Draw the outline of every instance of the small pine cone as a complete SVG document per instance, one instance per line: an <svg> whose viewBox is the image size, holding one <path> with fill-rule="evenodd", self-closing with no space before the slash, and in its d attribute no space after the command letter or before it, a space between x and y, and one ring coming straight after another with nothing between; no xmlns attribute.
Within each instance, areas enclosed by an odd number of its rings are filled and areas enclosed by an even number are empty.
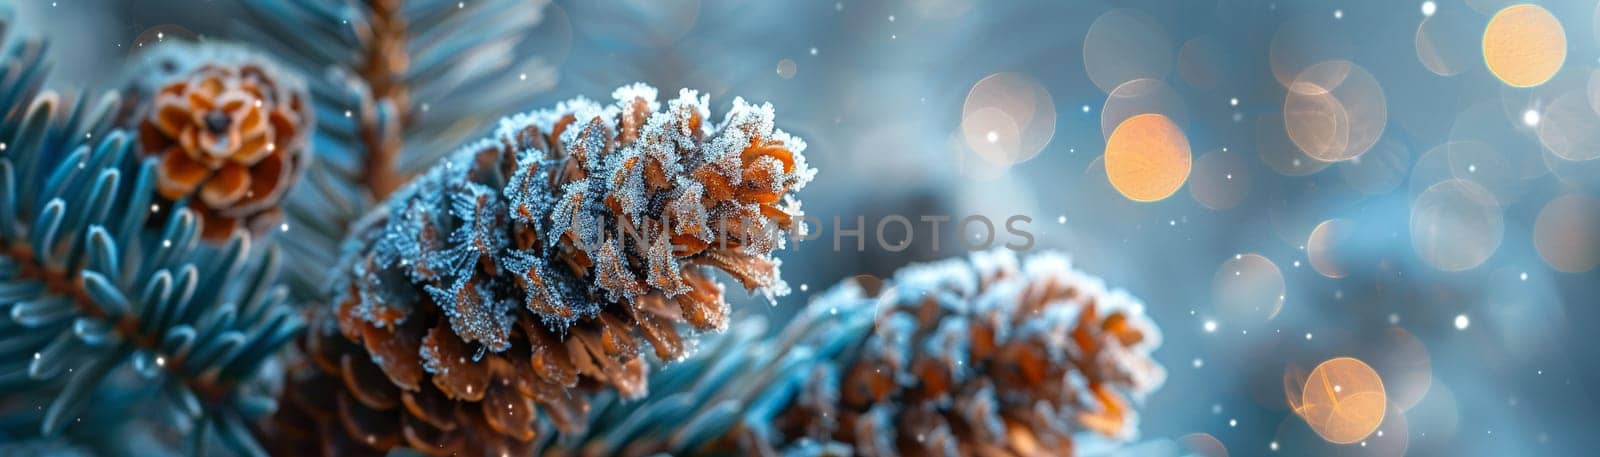
<svg viewBox="0 0 1600 457"><path fill-rule="evenodd" d="M773 252L783 246L785 233L735 228L796 229L801 217L793 194L813 176L801 154L805 143L773 128L771 106L752 106L737 98L722 125L708 123L708 99L687 90L660 112L654 89L636 84L616 91L616 104L604 106L582 99L504 120L495 136L463 148L392 195L384 207L357 223L335 282L334 309L301 343L310 362L292 370L275 429L293 446L284 454L374 452L405 446L432 455L527 454L541 430L577 433L585 427L589 395L610 388L631 399L645 395L649 365L642 355L649 349L662 361L683 357L685 342L679 323L704 332L726 328L729 311L713 271L727 272L749 290L786 293Z"/></svg>
<svg viewBox="0 0 1600 457"><path fill-rule="evenodd" d="M235 47L217 44L174 43L160 45L138 69L128 93L138 101L132 121L136 122L142 154L159 157L157 190L167 201L187 200L187 205L203 217L203 238L213 241L223 240L240 225L260 234L276 222L280 214L278 202L297 179L310 157L307 139L315 121L304 83L291 73L282 71L268 58Z"/></svg>
<svg viewBox="0 0 1600 457"><path fill-rule="evenodd" d="M679 372L646 401L615 404L595 416L623 420L620 424L598 423L590 435L560 441L548 451L555 455L723 455L986 455L1051 456L1072 454L1074 433L1090 432L1112 438L1127 438L1134 432L1134 414L1127 396L1140 397L1163 383L1165 373L1148 355L1159 343L1159 333L1142 315L1142 305L1123 291L1108 291L1101 280L1072 269L1063 256L1039 253L1022 262L1007 250L903 269L875 295L850 281L818 297L777 336L761 345L705 343L709 354L692 356L685 367L706 367L692 374Z"/></svg>

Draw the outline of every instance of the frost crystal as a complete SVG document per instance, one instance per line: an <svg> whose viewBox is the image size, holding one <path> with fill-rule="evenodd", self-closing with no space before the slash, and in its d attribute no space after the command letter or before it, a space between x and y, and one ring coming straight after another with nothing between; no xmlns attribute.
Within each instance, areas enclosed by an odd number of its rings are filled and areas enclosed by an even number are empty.
<svg viewBox="0 0 1600 457"><path fill-rule="evenodd" d="M532 432L521 418L499 416L538 404L561 431L582 428L583 389L614 388L625 398L644 395L648 365L640 356L649 346L660 360L680 360L688 343L679 334L681 322L701 331L725 329L730 313L714 271L726 272L748 290L772 295L786 292L773 255L802 216L794 194L815 175L801 156L805 143L774 128L772 107L736 100L721 125L710 122L709 98L687 90L665 104L656 101L656 89L639 83L618 89L606 106L579 97L550 109L503 118L493 137L465 146L391 195L384 205L358 223L346 245L335 287L337 332L352 344L306 344L314 359L331 361L324 370L342 377L385 375L399 393L357 393L356 398L416 398L483 403L484 421L510 420L518 426L490 427L498 433L469 443L466 454L527 446ZM397 414L444 428L413 409L377 402L351 406L369 414ZM324 326L310 340L338 341L332 326Z"/></svg>
<svg viewBox="0 0 1600 457"><path fill-rule="evenodd" d="M822 294L772 338L756 341L765 331L752 320L742 321L731 331L704 339L702 348L671 377L651 386L659 390L643 401L613 403L595 414L603 421L588 435L562 437L550 454L791 455L1057 455L1074 448L1074 440L1092 435L1115 439L1129 438L1135 430L1137 401L1164 382L1164 371L1149 355L1160 343L1160 333L1142 314L1142 304L1124 291L1107 289L1103 281L1072 268L1064 255L1043 252L1024 259L1004 250L905 268L876 292L849 281Z"/></svg>

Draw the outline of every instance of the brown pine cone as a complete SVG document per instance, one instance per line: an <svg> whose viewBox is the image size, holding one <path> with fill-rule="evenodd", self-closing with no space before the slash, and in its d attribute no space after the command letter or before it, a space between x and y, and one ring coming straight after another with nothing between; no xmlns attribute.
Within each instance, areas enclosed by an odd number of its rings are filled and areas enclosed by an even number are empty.
<svg viewBox="0 0 1600 457"><path fill-rule="evenodd" d="M877 293L849 281L819 296L776 337L761 344L724 344L720 335L703 344L708 350L682 363L691 373L677 372L647 400L614 404L593 414L600 419L590 434L557 441L549 455L620 456L672 455L1055 456L1073 454L1073 435L1086 432L1113 438L1129 438L1135 427L1129 396L1138 398L1163 383L1164 371L1148 355L1159 343L1159 333L1143 316L1141 303L1121 290L1108 291L1101 280L1072 269L1063 256L1042 252L1022 261L1007 250L903 269Z"/></svg>
<svg viewBox="0 0 1600 457"><path fill-rule="evenodd" d="M526 455L536 435L548 429L574 434L585 427L589 395L605 388L631 398L645 395L649 365L641 355L650 349L662 361L683 357L685 342L680 323L704 332L726 328L729 311L713 271L727 272L749 290L785 293L774 254L789 233L755 229L795 230L801 216L793 194L814 174L803 161L804 142L773 128L771 106L752 106L739 99L721 125L709 123L708 99L686 90L661 113L652 88L637 84L617 90L615 104L604 106L583 99L504 120L496 136L467 146L392 195L386 205L357 224L337 274L333 303L301 343L310 362L291 369L278 417L268 428L287 455L377 453L404 446L432 455ZM636 228L634 233L614 231L624 224Z"/></svg>
<svg viewBox="0 0 1600 457"><path fill-rule="evenodd" d="M875 300L873 329L853 359L839 365L838 378L823 381L829 370L816 370L802 386L799 400L779 416L776 426L787 444L806 438L850 444L860 455L1001 455L1046 456L1072 454L1072 433L1087 431L1114 438L1127 437L1133 430L1133 412L1124 394L1142 395L1161 383L1165 373L1147 355L1159 342L1157 332L1142 315L1142 305L1122 291L1108 291L1101 280L1072 269L1063 256L1037 255L1020 265L1014 254L1004 251L976 255L968 262L947 262L910 268L897 275L895 285Z"/></svg>
<svg viewBox="0 0 1600 457"><path fill-rule="evenodd" d="M187 204L203 217L203 237L213 241L223 240L240 225L259 234L278 221L280 199L295 182L310 156L308 149L309 130L314 128L314 118L304 83L263 56L224 44L164 43L148 57L129 93L138 101L135 117L142 154L159 157L157 189L162 197L171 202L187 199Z"/></svg>

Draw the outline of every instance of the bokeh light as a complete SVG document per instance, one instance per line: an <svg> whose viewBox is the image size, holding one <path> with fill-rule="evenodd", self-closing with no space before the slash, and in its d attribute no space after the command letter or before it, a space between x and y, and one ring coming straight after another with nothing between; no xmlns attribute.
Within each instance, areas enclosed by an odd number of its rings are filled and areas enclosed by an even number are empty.
<svg viewBox="0 0 1600 457"><path fill-rule="evenodd" d="M694 30L702 12L702 0L622 0L618 3L606 4L591 2L577 2L565 5L572 16L587 18L605 18L598 21L574 21L581 33L660 49L669 48Z"/></svg>
<svg viewBox="0 0 1600 457"><path fill-rule="evenodd" d="M1278 316L1284 304L1286 287L1284 277L1277 265L1265 257L1254 253L1233 256L1222 263L1213 276L1213 303L1230 322L1247 325L1263 322Z"/></svg>
<svg viewBox="0 0 1600 457"><path fill-rule="evenodd" d="M1346 219L1331 219L1318 224L1313 230L1305 245L1309 261L1315 271L1329 278L1341 278L1347 275L1349 270L1349 261L1343 258L1347 255L1339 250L1348 248L1355 239L1355 231L1354 222Z"/></svg>
<svg viewBox="0 0 1600 457"><path fill-rule="evenodd" d="M1102 90L1108 93L1126 81L1143 78L1162 79L1172 72L1174 57L1171 40L1158 21L1143 12L1133 9L1114 9L1101 14L1089 27L1083 43L1084 67L1092 82Z"/></svg>
<svg viewBox="0 0 1600 457"><path fill-rule="evenodd" d="M1271 441L1264 447L1266 451L1259 455L1285 455L1301 457L1336 457L1351 456L1374 457L1398 457L1406 455L1411 439L1409 420L1404 412L1391 403L1385 408L1384 415L1376 430L1360 441L1353 443L1332 443L1319 436L1302 418L1292 415L1285 417L1279 424Z"/></svg>
<svg viewBox="0 0 1600 457"><path fill-rule="evenodd" d="M1559 96L1544 109L1537 127L1538 138L1544 147L1561 158L1573 161L1591 160L1600 157L1600 117L1591 106L1589 94L1583 91L1574 91Z"/></svg>
<svg viewBox="0 0 1600 457"><path fill-rule="evenodd" d="M955 166L955 171L966 178L979 182L990 182L1004 177L1009 168L1009 164L1002 164L983 157L982 154L968 144L963 133L959 130L949 134L944 146L953 158L952 162ZM996 139L1000 140L999 131L1013 132L1014 139L1015 126L1009 122L1009 118L1001 116L978 117L995 123L991 125L996 129ZM885 141L872 137L868 138L876 143ZM985 114L994 114L989 112Z"/></svg>
<svg viewBox="0 0 1600 457"><path fill-rule="evenodd" d="M1301 150L1314 159L1329 162L1348 160L1364 153L1380 138L1387 122L1386 100L1376 79L1359 65L1346 61L1329 61L1312 65L1300 73L1289 86L1283 111L1286 130L1290 138Z"/></svg>
<svg viewBox="0 0 1600 457"><path fill-rule="evenodd" d="M1400 142L1381 138L1367 153L1338 164L1340 174L1346 184L1360 192L1370 195L1381 195L1392 191L1405 181L1409 169L1411 157L1405 145Z"/></svg>
<svg viewBox="0 0 1600 457"><path fill-rule="evenodd" d="M1504 232L1504 223L1501 208L1491 193L1475 182L1459 179L1450 179L1433 185L1416 198L1412 205L1410 220L1410 233L1414 249L1424 261L1435 268L1446 271L1461 271L1476 267L1489 258L1500 245Z"/></svg>
<svg viewBox="0 0 1600 457"><path fill-rule="evenodd" d="M1177 125L1188 125L1188 107L1179 93L1162 80L1143 78L1129 81L1119 85L1108 94L1101 111L1100 122L1103 137L1108 139L1113 131L1127 119L1141 114L1152 113L1161 114Z"/></svg>
<svg viewBox="0 0 1600 457"><path fill-rule="evenodd" d="M1590 107L1598 113L1600 113L1600 69L1596 69L1590 73L1586 86L1587 99ZM1600 4L1597 4L1596 12L1600 14Z"/></svg>
<svg viewBox="0 0 1600 457"><path fill-rule="evenodd" d="M1539 85L1553 77L1565 62L1567 51L1565 32L1559 20L1543 7L1530 4L1518 4L1501 9L1491 18L1483 33L1483 53L1485 64L1496 77L1506 84L1515 87L1530 87Z"/></svg>
<svg viewBox="0 0 1600 457"><path fill-rule="evenodd" d="M1215 87L1223 77L1223 71L1221 59L1224 51L1213 37L1207 35L1203 35L1189 40L1180 49L1178 57L1178 72L1180 77L1192 87L1203 90L1209 90Z"/></svg>
<svg viewBox="0 0 1600 457"><path fill-rule="evenodd" d="M1483 20L1469 9L1454 4L1442 10L1437 10L1419 23L1414 38L1414 44L1418 60L1428 71L1441 76L1455 76L1478 66L1479 51L1476 40L1461 39L1473 36L1483 27Z"/></svg>
<svg viewBox="0 0 1600 457"><path fill-rule="evenodd" d="M1348 60L1354 53L1354 47L1347 34L1333 32L1336 22L1324 15L1294 17L1281 23L1269 43L1269 64L1274 77L1282 87L1289 87L1300 73L1310 67L1319 63L1334 60Z"/></svg>
<svg viewBox="0 0 1600 457"><path fill-rule="evenodd" d="M994 163L1007 166L1029 160L1038 155L1054 136L1056 125L1056 112L1051 94L1033 78L1021 73L996 73L983 78L970 89L963 106L962 132L968 146L981 157Z"/></svg>
<svg viewBox="0 0 1600 457"><path fill-rule="evenodd" d="M1559 280L1568 275L1536 269L1532 271L1518 266L1506 266L1495 270L1485 282L1490 285L1484 289L1482 319L1483 327L1492 333L1499 345L1498 349L1508 356L1523 359L1538 358L1553 351L1561 350L1562 341L1568 332L1569 316L1582 314L1584 310L1568 313L1566 305L1572 297L1563 297L1564 291L1557 287Z"/></svg>
<svg viewBox="0 0 1600 457"><path fill-rule="evenodd" d="M1449 449L1449 445L1455 439L1462 419L1458 400L1453 390L1436 376L1422 401L1406 412L1412 433L1411 448L1420 455L1431 455L1439 453L1441 449Z"/></svg>
<svg viewBox="0 0 1600 457"><path fill-rule="evenodd" d="M172 41L194 41L200 37L194 32L177 24L163 24L148 28L142 31L134 38L132 43L127 49L128 54L135 54L147 47L151 47L163 42Z"/></svg>
<svg viewBox="0 0 1600 457"><path fill-rule="evenodd" d="M1162 200L1176 192L1186 180L1191 168L1191 152L1189 143L1183 131L1167 117L1160 114L1148 113L1134 116L1121 122L1107 140L1104 157L1108 180L1115 189L1130 200L1145 202Z"/></svg>
<svg viewBox="0 0 1600 457"><path fill-rule="evenodd" d="M1421 401L1432 384L1432 367L1430 355L1423 343L1412 333L1401 327L1396 326L1381 331L1381 335L1369 339L1368 345L1364 349L1362 359L1368 362L1384 381L1385 392L1391 405L1402 411L1409 410Z"/></svg>
<svg viewBox="0 0 1600 457"><path fill-rule="evenodd" d="M1541 149L1535 130L1524 126L1522 116L1528 106L1503 96L1512 92L1532 93L1540 90L1506 89L1499 100L1491 98L1478 101L1458 113L1450 126L1447 136L1449 142L1479 142L1489 146L1489 151L1481 151L1473 154L1491 153L1500 156L1497 160L1505 163L1504 169L1487 171L1520 178L1512 181L1525 181L1545 175L1550 171L1535 151ZM1503 203L1513 202L1520 192L1515 188L1499 188L1486 184L1501 198Z"/></svg>
<svg viewBox="0 0 1600 457"><path fill-rule="evenodd" d="M1333 163L1314 159L1301 150L1290 138L1286 129L1284 116L1278 112L1260 115L1256 120L1254 132L1258 156L1272 169L1280 174L1288 176L1302 176L1314 174L1328 167Z"/></svg>
<svg viewBox="0 0 1600 457"><path fill-rule="evenodd" d="M1222 149L1207 153L1196 159L1189 180L1189 191L1194 199L1206 207L1215 210L1224 210L1234 208L1248 197L1251 186L1251 170L1246 157L1237 151Z"/></svg>
<svg viewBox="0 0 1600 457"><path fill-rule="evenodd" d="M1182 436L1178 440L1186 452L1185 455L1200 457L1228 457L1229 453L1226 446L1214 436L1206 433L1193 433Z"/></svg>
<svg viewBox="0 0 1600 457"><path fill-rule="evenodd" d="M796 62L791 59L786 58L779 61L776 68L776 72L779 77L783 79L792 79L796 74L798 70Z"/></svg>
<svg viewBox="0 0 1600 457"><path fill-rule="evenodd" d="M1311 371L1303 387L1302 404L1295 410L1319 436L1331 443L1346 444L1359 442L1377 430L1385 417L1387 398L1382 380L1372 368L1358 359L1347 357L1338 357L1323 362Z"/></svg>
<svg viewBox="0 0 1600 457"><path fill-rule="evenodd" d="M1534 243L1541 258L1554 269L1569 273L1587 272L1600 263L1600 199L1584 194L1570 193L1553 198L1538 214L1534 227Z"/></svg>
<svg viewBox="0 0 1600 457"><path fill-rule="evenodd" d="M1409 195L1417 198L1435 184L1453 179L1469 181L1490 191L1496 198L1496 202L1512 202L1519 192L1521 180L1516 176L1516 169L1508 162L1506 155L1487 144L1476 140L1448 142L1435 147L1424 153L1413 167Z"/></svg>
<svg viewBox="0 0 1600 457"><path fill-rule="evenodd" d="M985 2L974 0L914 0L906 3L617 0L546 5L532 39L506 44L508 56L535 55L562 77L542 98L550 103L579 93L600 97L620 82L649 81L670 95L683 86L710 94L714 113L737 97L774 104L780 128L808 141L807 160L819 172L805 199L806 213L827 220L867 213L867 251L838 257L825 236L785 254L784 274L800 293L754 310L780 323L811 296L858 272L885 274L895 266L955 255L956 226L918 222L916 214L981 214L994 220L1005 243L1004 216L1027 215L1035 249L1058 249L1146 301L1166 343L1154 356L1168 369L1168 383L1142 404L1137 438L1117 446L1167 445L1165 455L1572 455L1592 447L1584 428L1597 414L1568 404L1596 397L1595 368L1579 363L1600 354L1582 339L1593 321L1600 251L1600 10L1595 1L1447 0L1132 2ZM162 3L222 14L235 2L87 2L19 2L23 28L54 34L49 86L74 105L93 96L64 97L74 88L116 88L120 56L165 39L253 40L227 21L160 11ZM1351 444L1331 444L1290 409L1304 409L1306 383L1317 362L1345 354L1367 364L1381 379L1387 401L1378 430ZM875 247L872 216L889 212L906 213L917 227L917 249L939 236L938 252L889 253ZM75 60L90 61L104 76L68 80ZM125 15L145 9L133 19L84 23L84 14ZM446 100L412 91L441 120ZM541 104L469 112L482 119ZM1098 440L1079 440L1077 452L1101 452ZM458 69L417 76L450 82ZM456 147L430 138L416 150ZM319 162L358 171L347 158ZM870 289L894 282L862 275ZM1155 453L1111 450L1110 456Z"/></svg>

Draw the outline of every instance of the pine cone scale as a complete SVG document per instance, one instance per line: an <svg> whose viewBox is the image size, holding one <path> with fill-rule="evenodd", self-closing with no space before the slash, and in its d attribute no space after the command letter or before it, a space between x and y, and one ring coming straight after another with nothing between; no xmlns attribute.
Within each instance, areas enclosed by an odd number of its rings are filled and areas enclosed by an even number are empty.
<svg viewBox="0 0 1600 457"><path fill-rule="evenodd" d="M400 402L400 391L392 385L380 370L370 362L354 354L346 353L341 358L341 367L340 376L345 384L345 391L350 393L353 398L368 408L381 411L394 409Z"/></svg>
<svg viewBox="0 0 1600 457"><path fill-rule="evenodd" d="M751 349L735 341L736 350L711 349L710 360L691 358L690 367L737 366L736 371L708 368L678 376L654 396L637 404L614 405L600 417L627 418L626 435L604 431L554 446L557 453L582 448L598 456L621 449L625 455L679 454L810 455L975 455L1042 456L1072 452L1074 433L1091 432L1115 439L1132 433L1132 401L1160 384L1163 374L1148 354L1160 342L1154 328L1141 316L1142 305L1121 291L1108 291L1100 281L1071 269L1063 257L1042 253L1023 261L1007 250L903 269L890 284L873 291L850 281L821 295L777 337ZM645 415L683 397L713 405L696 407L690 418Z"/></svg>
<svg viewBox="0 0 1600 457"><path fill-rule="evenodd" d="M159 157L156 185L162 197L172 203L189 198L189 206L202 216L204 238L211 241L224 240L234 227L243 226L261 234L282 215L276 206L310 159L307 133L315 121L306 99L310 97L303 82L263 58L240 49L214 44L190 45L172 42L158 48L128 90L130 97L142 103L134 113L142 154Z"/></svg>
<svg viewBox="0 0 1600 457"><path fill-rule="evenodd" d="M768 196L716 199L702 193L709 185L748 195L761 191L788 198L812 176L799 154L804 144L771 127L771 108L737 101L725 124L712 131L703 130L708 100L687 90L662 113L653 90L641 85L618 89L612 106L581 99L504 121L495 138L468 145L391 196L390 203L358 224L341 270L330 320L339 331L308 336L307 349L334 353L312 354L306 368L329 369L317 359L342 362L326 375L342 378L352 406L394 415L399 443L382 433L376 447L431 444L475 454L528 449L546 423L562 433L579 433L585 428L589 395L611 389L624 398L639 398L648 392L647 346L667 361L682 356L684 331L725 329L730 310L709 270L727 270L746 288L785 292L772 255L784 240L761 240L729 226L792 224L794 208L770 219L749 199L778 201ZM669 244L672 227L692 227L694 246L681 250ZM711 215L728 215L738 220L712 228ZM645 232L641 235L615 231L621 223ZM371 359L344 363L338 356Z"/></svg>

